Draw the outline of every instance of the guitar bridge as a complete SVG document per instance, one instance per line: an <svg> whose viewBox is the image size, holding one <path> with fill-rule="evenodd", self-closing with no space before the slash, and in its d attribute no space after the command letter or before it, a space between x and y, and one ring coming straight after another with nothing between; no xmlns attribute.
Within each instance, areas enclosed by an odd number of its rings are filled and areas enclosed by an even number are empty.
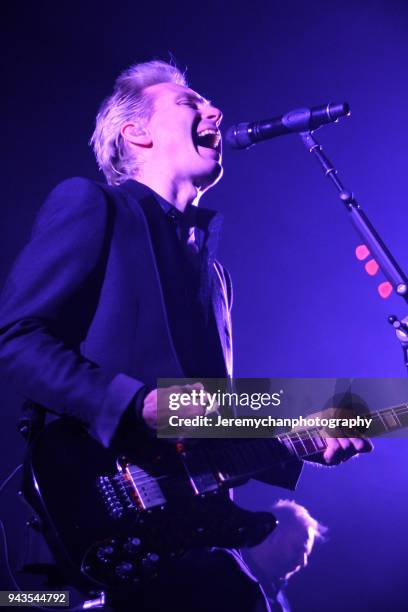
<svg viewBox="0 0 408 612"><path fill-rule="evenodd" d="M133 511L137 511L137 507L132 497L128 484L122 474L117 474L114 476L100 476L97 481L97 487L102 497L109 514L114 518L119 519L127 512Z"/></svg>

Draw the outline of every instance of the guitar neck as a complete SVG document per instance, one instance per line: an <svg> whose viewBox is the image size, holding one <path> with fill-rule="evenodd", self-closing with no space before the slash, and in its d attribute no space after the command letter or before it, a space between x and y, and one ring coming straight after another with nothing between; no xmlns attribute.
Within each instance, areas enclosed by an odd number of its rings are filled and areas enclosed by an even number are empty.
<svg viewBox="0 0 408 612"><path fill-rule="evenodd" d="M213 469L218 478L227 487L236 486L238 481L250 478L270 469L275 465L287 461L294 456L300 459L304 459L325 449L326 445L325 439L317 429L306 429L296 432L289 432L275 437L237 440L223 440L221 445L212 446L209 455Z"/></svg>
<svg viewBox="0 0 408 612"><path fill-rule="evenodd" d="M373 412L366 415L368 417L373 419L368 431L368 435L372 437L396 431L408 427L408 404L404 403L397 406L390 407L382 410Z"/></svg>
<svg viewBox="0 0 408 612"><path fill-rule="evenodd" d="M223 445L212 448L210 454L211 462L218 477L227 486L234 486L238 480L250 478L270 469L275 465L294 457L303 460L322 451L327 447L326 438L317 427L292 431L270 438L235 440L224 441ZM373 437L399 430L408 426L408 404L401 405L366 414L363 417L372 419L366 435Z"/></svg>

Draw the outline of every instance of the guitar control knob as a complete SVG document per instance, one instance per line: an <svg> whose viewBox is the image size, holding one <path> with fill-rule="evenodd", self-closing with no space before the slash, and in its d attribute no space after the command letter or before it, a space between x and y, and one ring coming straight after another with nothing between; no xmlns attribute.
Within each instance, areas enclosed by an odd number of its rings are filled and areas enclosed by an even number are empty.
<svg viewBox="0 0 408 612"><path fill-rule="evenodd" d="M149 569L155 566L158 562L160 558L158 554L152 552L148 552L143 558L142 561L142 565L147 569Z"/></svg>
<svg viewBox="0 0 408 612"><path fill-rule="evenodd" d="M134 569L134 565L132 563L128 562L121 562L116 566L115 571L116 575L120 578L123 579L129 579Z"/></svg>
<svg viewBox="0 0 408 612"><path fill-rule="evenodd" d="M141 541L139 538L135 537L129 537L126 541L124 545L124 550L130 554L135 554L139 550L141 545Z"/></svg>
<svg viewBox="0 0 408 612"><path fill-rule="evenodd" d="M98 560L104 563L107 563L111 561L114 553L114 549L112 545L106 545L98 548L96 554Z"/></svg>

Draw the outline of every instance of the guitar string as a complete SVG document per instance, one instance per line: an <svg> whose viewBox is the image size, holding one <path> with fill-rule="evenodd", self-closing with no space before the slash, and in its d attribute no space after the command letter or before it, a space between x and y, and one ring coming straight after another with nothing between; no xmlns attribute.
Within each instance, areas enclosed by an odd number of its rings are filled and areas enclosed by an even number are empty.
<svg viewBox="0 0 408 612"><path fill-rule="evenodd" d="M304 457L324 449L315 446L312 452L306 448L305 442L310 442L315 445L316 443L312 436L314 436L321 442L326 443L322 437L319 429L315 428L308 428L298 432L288 432L275 437L279 440L286 438L290 443L297 456ZM396 420L394 414L401 416L408 414L408 404L402 404L371 413L366 413L374 420L381 421L385 428L389 429L389 423L384 423L383 416L388 412ZM123 484L130 488L134 488L134 486L142 486L149 482L156 483L164 479L172 480L177 480L177 476L173 475L152 476L147 475L140 479L135 478L132 473L129 469L133 482L126 481L125 476ZM295 445L300 444L306 452L302 453ZM232 446L232 450L238 450L237 446ZM404 426L399 421L397 426ZM302 435L307 437L302 439ZM221 449L220 453L224 452Z"/></svg>

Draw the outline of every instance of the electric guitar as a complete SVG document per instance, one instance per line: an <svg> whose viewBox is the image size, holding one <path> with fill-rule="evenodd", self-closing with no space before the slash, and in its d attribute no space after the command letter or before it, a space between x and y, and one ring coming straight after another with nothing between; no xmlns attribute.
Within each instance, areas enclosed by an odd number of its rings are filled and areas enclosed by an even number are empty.
<svg viewBox="0 0 408 612"><path fill-rule="evenodd" d="M162 568L195 547L239 547L259 544L274 528L277 522L271 513L247 511L234 504L228 495L228 491L293 456L304 459L326 449L326 440L316 428L282 434L274 438L201 440L193 445L167 442L160 447L160 453L146 460L142 453L129 457L118 456L103 447L76 422L68 418L61 418L47 425L31 445L25 459L23 490L25 497L39 517L45 537L68 583L80 589L136 590L143 581L153 579ZM399 406L372 413L371 436L408 426L408 403Z"/></svg>

